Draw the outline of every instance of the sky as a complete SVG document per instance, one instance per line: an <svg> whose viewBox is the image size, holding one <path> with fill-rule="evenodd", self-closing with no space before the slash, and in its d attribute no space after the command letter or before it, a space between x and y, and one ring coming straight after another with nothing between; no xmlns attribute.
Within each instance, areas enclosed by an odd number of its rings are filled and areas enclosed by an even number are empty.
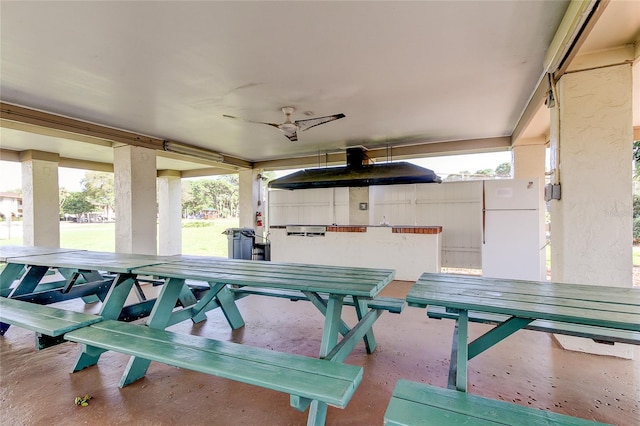
<svg viewBox="0 0 640 426"><path fill-rule="evenodd" d="M495 153L490 153L458 155L409 160L413 163L431 169L438 175L442 177L462 171L468 171L472 173L484 169L490 169L494 170L500 164L511 161L511 154L508 150ZM21 165L17 162L0 161L0 192L10 191L21 187ZM84 170L67 168L59 168L59 186L71 192L80 191L81 189L80 181L84 178L86 171ZM280 176L293 172L290 170L276 174Z"/></svg>

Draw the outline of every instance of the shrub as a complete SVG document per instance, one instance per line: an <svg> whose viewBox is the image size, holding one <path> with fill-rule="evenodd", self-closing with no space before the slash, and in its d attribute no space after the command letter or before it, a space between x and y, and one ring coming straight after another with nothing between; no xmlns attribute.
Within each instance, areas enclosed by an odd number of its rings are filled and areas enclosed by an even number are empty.
<svg viewBox="0 0 640 426"><path fill-rule="evenodd" d="M633 240L634 244L636 244L640 243L640 217L638 217L633 219Z"/></svg>
<svg viewBox="0 0 640 426"><path fill-rule="evenodd" d="M196 221L194 222L183 222L182 227L185 228L196 228L209 227L214 226L214 222L213 221L209 222L205 221Z"/></svg>

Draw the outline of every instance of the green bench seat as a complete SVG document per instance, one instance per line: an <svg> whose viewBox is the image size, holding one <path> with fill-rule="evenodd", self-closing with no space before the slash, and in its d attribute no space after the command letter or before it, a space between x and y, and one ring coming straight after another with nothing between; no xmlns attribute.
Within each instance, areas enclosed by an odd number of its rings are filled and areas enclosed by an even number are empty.
<svg viewBox="0 0 640 426"><path fill-rule="evenodd" d="M290 394L291 404L294 408L304 411L312 401L322 402L341 409L346 406L362 379L363 373L362 367L350 365L228 342L214 340L199 336L180 334L136 324L108 320L83 329L79 329L66 334L65 339L104 350L109 350L186 369L192 370ZM84 350L93 350L85 346Z"/></svg>
<svg viewBox="0 0 640 426"><path fill-rule="evenodd" d="M23 301L0 297L0 335L4 335L8 324L37 332L36 348L41 349L63 341L63 339L59 337L70 331L97 323L103 320L101 316L56 308ZM57 339L49 339L45 336L53 337Z"/></svg>
<svg viewBox="0 0 640 426"><path fill-rule="evenodd" d="M612 329L594 326L564 323L556 321L537 319L526 326L525 329L560 334L568 335L592 339L597 342L611 345L617 342L640 345L640 333L632 331ZM499 324L510 318L505 315L473 311L468 311L468 317L470 322L490 324ZM457 312L447 311L445 307L429 305L427 309L427 314L429 318L440 319L457 319L458 315Z"/></svg>
<svg viewBox="0 0 640 426"><path fill-rule="evenodd" d="M247 287L232 287L231 291L237 299L251 295L257 295L275 297L286 298L292 301L310 301L303 293L296 291L291 291L269 288ZM372 309L386 310L392 313L401 313L406 305L406 300L399 298L381 297L377 297L367 301L367 305ZM354 304L352 296L345 296L343 303L352 307ZM326 302L326 296L322 296Z"/></svg>
<svg viewBox="0 0 640 426"><path fill-rule="evenodd" d="M516 425L520 426L541 425L576 425L602 425L604 424L539 409L486 398L451 389L441 388L405 380L399 380L395 388L390 402L385 413L384 420L384 425L450 425L463 424L468 426L481 425Z"/></svg>

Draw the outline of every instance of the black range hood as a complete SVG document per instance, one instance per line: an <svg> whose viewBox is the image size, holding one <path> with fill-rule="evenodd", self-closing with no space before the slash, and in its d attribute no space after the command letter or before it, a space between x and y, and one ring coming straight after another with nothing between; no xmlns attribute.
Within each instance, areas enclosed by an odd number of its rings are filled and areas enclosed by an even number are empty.
<svg viewBox="0 0 640 426"><path fill-rule="evenodd" d="M422 183L441 183L441 178L431 170L406 162L400 162L376 164L364 164L366 157L364 150L360 148L348 148L347 153L347 165L343 167L336 167L309 169L303 170L271 181L268 186L273 189L286 189L293 190L298 189L344 187L364 187L374 185L392 185Z"/></svg>

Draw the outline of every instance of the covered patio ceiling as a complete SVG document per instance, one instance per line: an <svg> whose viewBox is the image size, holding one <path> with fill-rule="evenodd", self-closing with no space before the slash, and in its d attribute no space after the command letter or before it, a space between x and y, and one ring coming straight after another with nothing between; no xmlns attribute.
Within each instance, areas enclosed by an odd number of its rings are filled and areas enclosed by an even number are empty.
<svg viewBox="0 0 640 426"><path fill-rule="evenodd" d="M61 166L110 170L115 142L158 148L158 169L180 170L184 176L224 173L251 167L277 169L343 161L346 147L363 146L373 151L373 157L413 157L508 149L518 138L547 137L549 124L543 105L546 73L550 58L567 53L573 44L572 55L631 47L638 58L640 31L640 1L584 1L583 28L558 43L556 35L570 2L552 1L296 2L183 2L179 1L5 2L0 3L1 66L0 97L2 102L0 159L19 160L19 151L36 150L59 154ZM297 142L291 142L275 127L222 117L226 114L254 121L280 124L285 120L281 108L293 106L293 121L340 113L347 117L299 133ZM162 151L163 140L171 140L223 154L222 161L202 160ZM635 109L634 126L640 126L640 105ZM638 67L634 67L635 81L640 82Z"/></svg>

